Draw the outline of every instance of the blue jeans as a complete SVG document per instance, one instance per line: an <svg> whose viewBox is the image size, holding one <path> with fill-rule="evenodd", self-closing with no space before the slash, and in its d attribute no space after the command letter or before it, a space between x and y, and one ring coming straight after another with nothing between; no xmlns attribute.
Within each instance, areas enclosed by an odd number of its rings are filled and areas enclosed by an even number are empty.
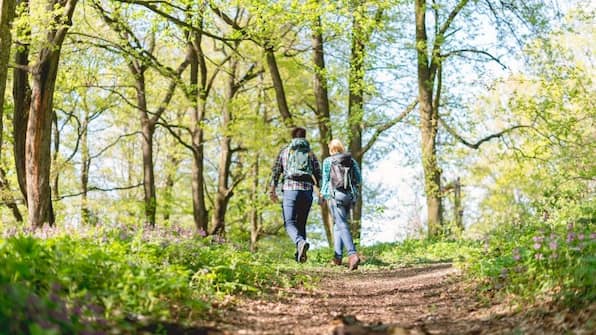
<svg viewBox="0 0 596 335"><path fill-rule="evenodd" d="M336 191L333 199L329 201L330 208L332 212L334 221L334 255L336 259L342 259L343 249L345 247L347 251L347 255L350 256L357 253L355 247L349 228L349 217L353 199L352 195Z"/></svg>
<svg viewBox="0 0 596 335"><path fill-rule="evenodd" d="M313 200L313 190L283 190L282 212L286 231L289 236L296 245L301 241L306 241L306 225L308 216Z"/></svg>

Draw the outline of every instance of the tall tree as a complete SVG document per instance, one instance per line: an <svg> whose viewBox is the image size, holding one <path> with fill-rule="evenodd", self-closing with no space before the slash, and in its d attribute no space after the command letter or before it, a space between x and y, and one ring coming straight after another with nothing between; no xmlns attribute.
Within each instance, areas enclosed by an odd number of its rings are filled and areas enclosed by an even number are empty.
<svg viewBox="0 0 596 335"><path fill-rule="evenodd" d="M31 90L29 82L29 74L27 67L29 63L30 35L31 30L23 25L18 25L16 31L17 39L15 44L17 45L15 52L15 66L13 72L13 99L14 103L13 114L13 138L14 142L13 149L18 186L27 205L27 192L25 168L25 146L30 105L31 105ZM21 8L20 14L25 16L29 15L29 4L28 0L18 0L17 3Z"/></svg>
<svg viewBox="0 0 596 335"><path fill-rule="evenodd" d="M317 122L319 133L319 138L321 157L321 162L329 156L329 151L328 144L332 137L329 96L328 91L328 85L326 76L325 55L323 32L323 28L321 22L321 14L320 1L316 1L316 13L312 25L312 42L314 70L313 79L313 88L316 106L314 111L317 117ZM328 206L321 206L321 214L326 235L329 246L333 246L333 223Z"/></svg>
<svg viewBox="0 0 596 335"><path fill-rule="evenodd" d="M45 43L39 51L36 62L29 66L32 75L31 96L31 103L27 125L25 148L25 163L27 191L28 217L29 226L40 227L45 223L54 224L54 216L51 199L50 180L50 172L51 158L50 149L54 92L62 44L72 21L72 17L78 0L56 1L47 2L47 10L53 13L47 32Z"/></svg>
<svg viewBox="0 0 596 335"><path fill-rule="evenodd" d="M454 27L457 19L461 20L463 10L470 7L470 13L476 13L487 16L481 12L483 6L488 7L488 12L497 23L502 23L505 28L502 34L509 34L513 40L523 41L524 29L515 29L514 19L522 22L526 28L541 28L543 25L542 14L539 10L544 7L542 2L527 1L521 6L511 6L505 3L495 4L488 1L472 3L468 0L461 0L454 2L453 6L441 5L434 2L429 6L425 0L415 0L415 17L416 27L415 44L417 59L417 78L422 160L426 198L428 227L428 237L437 237L442 231L441 177L442 171L438 159L438 134L442 128L457 141L475 150L490 140L501 137L512 131L524 126L517 125L487 136L474 143L466 140L452 129L438 110L446 105L443 95L444 86L443 82L446 60L466 54L472 54L481 57L480 62L495 61L502 65L499 59L487 51L468 46L465 39L460 39L458 43L450 43L459 27ZM428 13L433 14L429 21ZM494 29L501 29L498 24ZM431 26L426 24L432 22Z"/></svg>
<svg viewBox="0 0 596 335"><path fill-rule="evenodd" d="M234 110L234 99L239 91L245 84L259 75L262 71L257 69L255 64L250 65L243 75L238 76L239 68L239 62L236 56L232 55L229 67L226 71L228 77L224 85L224 99L222 109L222 122L220 136L217 190L215 197L212 219L212 230L211 234L221 236L225 235L225 218L229 201L233 194L234 188L244 179L244 175L237 176L233 177L231 172L232 156L240 148L232 148L232 141L233 137L231 131L235 121ZM230 52L238 53L239 41L234 44L236 50L231 50Z"/></svg>
<svg viewBox="0 0 596 335"><path fill-rule="evenodd" d="M134 80L135 100L135 107L139 112L140 117L143 170L143 181L145 216L146 223L151 226L155 226L157 204L154 159L154 136L158 122L173 98L176 87L180 81L180 77L189 64L188 59L184 59L175 71L160 63L154 54L156 45L156 37L154 32L149 32L144 38L148 43L142 43L143 39L135 34L133 27L122 19L121 14L118 10L110 11L105 8L98 2L94 2L94 6L99 12L104 20L120 37L122 45L115 48L121 51ZM150 110L148 97L147 80L147 72L150 68L154 68L170 77L170 82L160 103L154 111Z"/></svg>
<svg viewBox="0 0 596 335"><path fill-rule="evenodd" d="M4 134L4 103L7 79L12 40L10 28L15 15L16 4L14 0L0 0L0 163L2 155ZM0 199L4 203L11 209L16 220L20 222L23 220L22 216L14 198L10 194L10 186L6 177L6 172L4 167L0 165L0 191L3 195Z"/></svg>
<svg viewBox="0 0 596 335"><path fill-rule="evenodd" d="M8 70L8 63L9 63L12 40L10 28L15 15L15 0L0 0L0 149L2 148L3 136L3 127L4 103ZM1 149L0 151L0 159L1 157Z"/></svg>

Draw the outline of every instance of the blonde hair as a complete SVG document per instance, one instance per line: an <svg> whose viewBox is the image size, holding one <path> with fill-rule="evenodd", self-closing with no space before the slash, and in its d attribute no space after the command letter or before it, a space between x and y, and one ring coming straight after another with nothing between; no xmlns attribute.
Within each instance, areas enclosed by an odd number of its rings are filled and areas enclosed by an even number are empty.
<svg viewBox="0 0 596 335"><path fill-rule="evenodd" d="M340 153L343 153L345 150L345 148L341 141L337 139L334 139L329 142L328 146L330 154L332 155Z"/></svg>

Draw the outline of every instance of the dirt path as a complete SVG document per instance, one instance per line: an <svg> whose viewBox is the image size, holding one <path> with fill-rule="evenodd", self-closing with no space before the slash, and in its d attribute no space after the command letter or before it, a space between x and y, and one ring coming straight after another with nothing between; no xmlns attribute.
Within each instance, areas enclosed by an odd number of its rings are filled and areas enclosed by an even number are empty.
<svg viewBox="0 0 596 335"><path fill-rule="evenodd" d="M321 281L315 284L316 288L280 289L265 297L240 301L233 310L225 311L216 327L226 334L506 334L510 333L531 334L559 334L561 329L552 330L545 315L535 320L520 319L503 306L481 306L473 293L459 285L458 271L449 264L437 264L415 267L373 271L359 270L349 272L336 269L322 269L315 274L321 277Z"/></svg>

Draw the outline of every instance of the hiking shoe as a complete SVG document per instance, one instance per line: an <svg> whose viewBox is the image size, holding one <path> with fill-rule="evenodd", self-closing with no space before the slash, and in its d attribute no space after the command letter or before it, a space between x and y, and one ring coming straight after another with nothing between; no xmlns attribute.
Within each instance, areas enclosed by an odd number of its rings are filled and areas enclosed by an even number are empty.
<svg viewBox="0 0 596 335"><path fill-rule="evenodd" d="M349 256L348 261L348 266L349 270L355 270L357 269L360 262L360 259L357 254L352 254L354 255Z"/></svg>
<svg viewBox="0 0 596 335"><path fill-rule="evenodd" d="M341 266L342 262L342 259L339 259L334 257L332 261L334 265L339 266Z"/></svg>
<svg viewBox="0 0 596 335"><path fill-rule="evenodd" d="M303 263L307 261L307 252L309 248L309 243L307 243L307 242L303 240L299 242L297 248L297 261L301 263Z"/></svg>

